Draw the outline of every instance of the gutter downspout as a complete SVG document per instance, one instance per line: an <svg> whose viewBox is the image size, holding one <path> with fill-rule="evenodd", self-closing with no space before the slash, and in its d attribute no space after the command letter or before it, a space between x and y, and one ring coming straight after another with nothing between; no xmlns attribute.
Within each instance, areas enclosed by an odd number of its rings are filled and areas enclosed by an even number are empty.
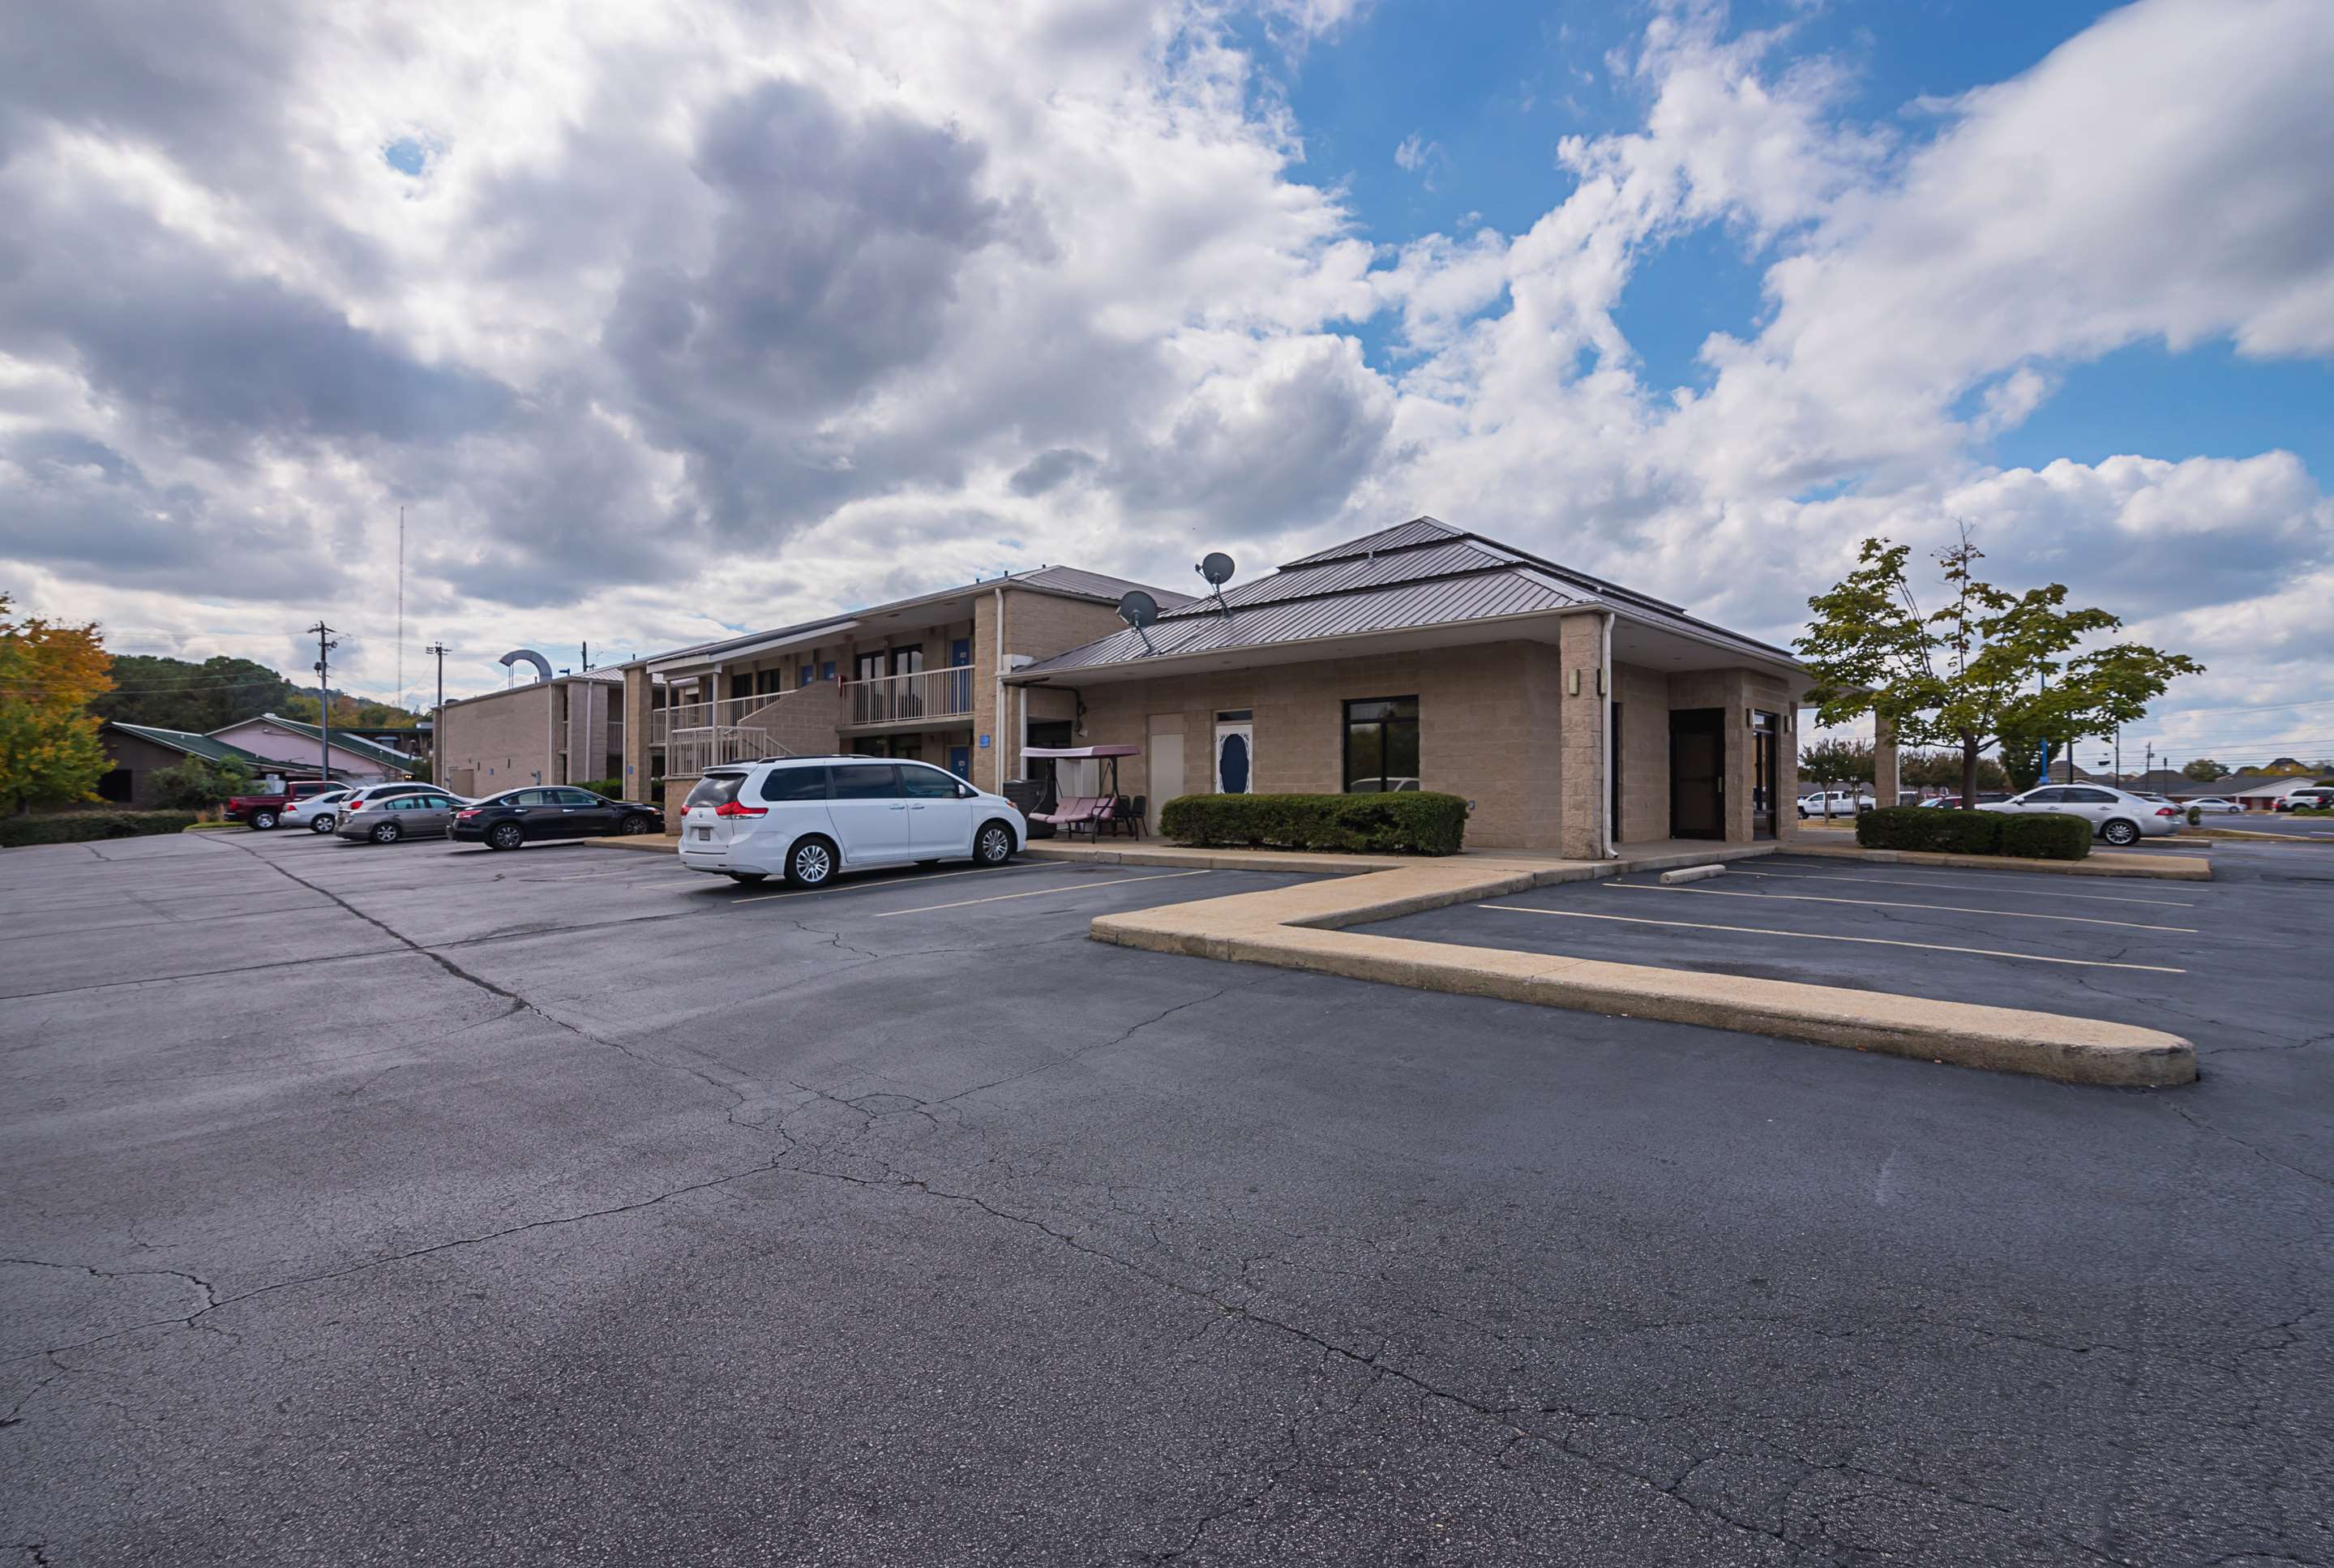
<svg viewBox="0 0 2334 1568"><path fill-rule="evenodd" d="M995 759L994 793L1002 796L1005 781L1005 709L1007 692L1004 679L1005 667L1004 606L1001 577L994 592L993 634L995 637L995 709L992 744Z"/></svg>
<svg viewBox="0 0 2334 1568"><path fill-rule="evenodd" d="M1615 615L1608 608L1601 615L1599 687L1603 703L1602 734L1605 750L1605 788L1601 790L1600 808L1602 858L1617 859L1616 828L1613 812L1615 769L1618 761L1616 739L1613 730L1612 637Z"/></svg>

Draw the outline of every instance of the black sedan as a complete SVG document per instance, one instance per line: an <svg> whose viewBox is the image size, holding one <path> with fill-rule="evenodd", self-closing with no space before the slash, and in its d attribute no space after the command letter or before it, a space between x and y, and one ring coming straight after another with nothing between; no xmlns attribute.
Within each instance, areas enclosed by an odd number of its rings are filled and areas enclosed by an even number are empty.
<svg viewBox="0 0 2334 1568"><path fill-rule="evenodd" d="M494 849L516 849L525 843L661 832L665 821L661 808L642 804L617 801L575 787L530 787L505 791L456 810L448 835L457 841L483 842Z"/></svg>

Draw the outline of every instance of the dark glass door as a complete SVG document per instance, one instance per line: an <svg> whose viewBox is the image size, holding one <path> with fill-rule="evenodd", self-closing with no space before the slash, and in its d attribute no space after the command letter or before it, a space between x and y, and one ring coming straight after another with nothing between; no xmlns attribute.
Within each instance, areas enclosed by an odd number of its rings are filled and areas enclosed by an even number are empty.
<svg viewBox="0 0 2334 1568"><path fill-rule="evenodd" d="M1779 768L1779 719L1776 713L1755 710L1751 715L1753 744L1752 772L1752 834L1754 838L1771 838L1775 837Z"/></svg>
<svg viewBox="0 0 2334 1568"><path fill-rule="evenodd" d="M1724 709L1674 710L1670 713L1671 836L1678 838L1721 839L1724 830L1723 798Z"/></svg>

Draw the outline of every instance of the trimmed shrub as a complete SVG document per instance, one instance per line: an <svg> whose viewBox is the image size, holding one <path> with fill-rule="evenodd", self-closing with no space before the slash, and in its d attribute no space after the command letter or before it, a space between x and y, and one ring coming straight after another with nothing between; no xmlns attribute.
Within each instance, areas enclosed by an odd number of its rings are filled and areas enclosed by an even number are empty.
<svg viewBox="0 0 2334 1568"><path fill-rule="evenodd" d="M0 848L176 833L197 822L197 813L184 810L155 810L151 811L72 811L0 818Z"/></svg>
<svg viewBox="0 0 2334 1568"><path fill-rule="evenodd" d="M2079 860L2090 854L2094 827L2088 819L2063 813L2004 814L2000 852L2006 857L2058 860Z"/></svg>
<svg viewBox="0 0 2334 1568"><path fill-rule="evenodd" d="M1895 807L1874 808L1857 818L1857 837L1859 847L1928 852L1992 855L1999 853L2003 822L2015 819L2009 814L1972 810Z"/></svg>
<svg viewBox="0 0 2334 1568"><path fill-rule="evenodd" d="M2186 810L2185 814L2188 824L2193 827L2202 826L2203 814L2200 807L2191 805Z"/></svg>
<svg viewBox="0 0 2334 1568"><path fill-rule="evenodd" d="M1442 856L1461 851L1468 810L1464 799L1445 793L1404 791L1345 795L1252 794L1186 795L1167 802L1161 814L1162 833L1169 838L1199 847L1239 847Z"/></svg>

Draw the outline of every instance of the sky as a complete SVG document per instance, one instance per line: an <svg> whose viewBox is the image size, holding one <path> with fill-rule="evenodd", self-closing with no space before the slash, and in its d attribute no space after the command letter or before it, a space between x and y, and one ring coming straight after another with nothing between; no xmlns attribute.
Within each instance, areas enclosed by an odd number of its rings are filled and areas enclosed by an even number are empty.
<svg viewBox="0 0 2334 1568"><path fill-rule="evenodd" d="M19 10L1 40L0 588L33 612L101 622L117 653L239 655L304 671L319 616L341 631L334 684L398 695L398 511L405 513L402 691L426 701L440 640L449 696L499 687L510 647L596 663L1055 562L1187 589L1201 553L1230 552L1247 578L1314 548L1426 512L1783 642L1871 535L1933 550L1966 525L2005 585L2060 581L2146 640L2204 662L2121 740L2126 758L2334 756L2334 7L2320 0L1770 0L1441 5L1409 0L974 0L904 8L753 0L371 5L325 0L77 0Z"/></svg>

